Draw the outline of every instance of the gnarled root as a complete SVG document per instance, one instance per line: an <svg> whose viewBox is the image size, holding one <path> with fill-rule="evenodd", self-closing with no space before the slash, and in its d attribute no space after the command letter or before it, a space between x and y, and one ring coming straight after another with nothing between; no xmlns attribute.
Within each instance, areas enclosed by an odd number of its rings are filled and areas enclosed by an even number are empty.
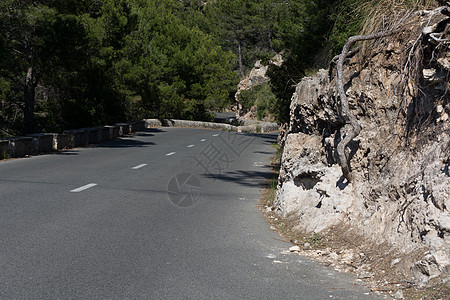
<svg viewBox="0 0 450 300"><path fill-rule="evenodd" d="M350 169L348 158L345 153L345 148L351 141L353 139L358 136L361 131L361 126L354 115L350 111L347 97L344 88L343 67L344 63L350 52L350 49L355 42L380 38L391 34L395 31L385 31L368 35L359 35L350 37L344 47L339 57L336 68L337 68L337 74L336 87L340 98L341 108L341 116L347 124L351 124L352 128L348 133L342 133L342 138L337 147L337 153L339 158L342 171L344 176L350 183L354 180Z"/></svg>

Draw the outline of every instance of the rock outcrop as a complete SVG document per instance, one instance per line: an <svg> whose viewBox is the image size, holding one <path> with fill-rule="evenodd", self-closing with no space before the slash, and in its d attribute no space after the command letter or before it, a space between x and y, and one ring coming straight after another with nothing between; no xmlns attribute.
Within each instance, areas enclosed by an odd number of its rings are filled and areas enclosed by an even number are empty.
<svg viewBox="0 0 450 300"><path fill-rule="evenodd" d="M450 268L450 56L450 25L448 9L442 8L433 12L419 13L397 33L376 42L372 48L352 57L345 67L346 88L351 110L363 127L361 134L348 145L347 150L354 181L350 184L343 178L336 152L337 145L347 130L340 113L334 71L320 70L315 77L304 78L298 85L292 98L290 123L283 138L284 148L275 205L279 213L285 216L295 216L299 229L309 232L325 232L336 226L349 229L376 244L388 245L391 252L405 255L422 250L407 266L399 264L394 267L403 267L410 280L420 284L427 284L433 277L447 281Z"/></svg>
<svg viewBox="0 0 450 300"><path fill-rule="evenodd" d="M266 74L270 65L272 64L278 66L282 66L283 60L281 54L277 54L270 60L268 65L262 64L261 60L256 61L254 65L249 74L240 81L237 87L237 92L235 93L236 107L237 105L236 112L236 117L240 119L242 112L242 107L239 101L239 96L242 91L248 90L256 86L270 81L270 79ZM253 117L248 116L251 119L256 119L256 107L254 107Z"/></svg>

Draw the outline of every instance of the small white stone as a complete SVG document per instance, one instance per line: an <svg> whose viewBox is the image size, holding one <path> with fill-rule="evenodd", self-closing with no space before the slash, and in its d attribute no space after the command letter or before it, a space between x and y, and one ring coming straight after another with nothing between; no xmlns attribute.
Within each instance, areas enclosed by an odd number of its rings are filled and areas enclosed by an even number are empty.
<svg viewBox="0 0 450 300"><path fill-rule="evenodd" d="M444 113L439 119L439 121L445 122L446 121L450 118L449 117L447 113Z"/></svg>
<svg viewBox="0 0 450 300"><path fill-rule="evenodd" d="M358 276L359 279L364 279L371 278L372 276L370 273L366 272L363 273Z"/></svg>
<svg viewBox="0 0 450 300"><path fill-rule="evenodd" d="M436 73L436 69L430 68L432 69L423 69L423 75L425 79L429 79L435 75Z"/></svg>
<svg viewBox="0 0 450 300"><path fill-rule="evenodd" d="M404 299L403 291L401 290L399 290L395 293L394 298L395 299Z"/></svg>
<svg viewBox="0 0 450 300"><path fill-rule="evenodd" d="M391 263L391 266L393 266L399 263L400 261L400 259L396 258L398 259L394 259Z"/></svg>
<svg viewBox="0 0 450 300"><path fill-rule="evenodd" d="M338 254L334 252L331 252L329 255L330 258L333 259L337 259L338 258Z"/></svg>
<svg viewBox="0 0 450 300"><path fill-rule="evenodd" d="M277 263L280 264L284 262L277 260L273 260L273 263Z"/></svg>
<svg viewBox="0 0 450 300"><path fill-rule="evenodd" d="M426 35L432 33L435 29L435 27L433 26L426 26L428 27L424 27L422 31L423 34Z"/></svg>
<svg viewBox="0 0 450 300"><path fill-rule="evenodd" d="M292 252L299 252L301 250L299 246L293 246L289 248L289 251Z"/></svg>

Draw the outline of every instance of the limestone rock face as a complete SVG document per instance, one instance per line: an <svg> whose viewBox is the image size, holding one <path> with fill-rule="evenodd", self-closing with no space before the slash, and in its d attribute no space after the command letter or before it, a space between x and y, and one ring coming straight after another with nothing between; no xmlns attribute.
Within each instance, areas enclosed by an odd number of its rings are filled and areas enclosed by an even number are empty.
<svg viewBox="0 0 450 300"><path fill-rule="evenodd" d="M447 281L450 264L450 123L450 72L449 63L450 59L449 42L437 42L426 34L422 34L419 42L421 49L415 49L422 28L431 17L425 14L409 24L399 34L379 40L368 55L356 55L346 65L344 72L350 109L362 125L362 133L347 146L354 182L348 183L343 178L335 150L347 128L340 115L334 72L320 70L315 77L304 78L297 86L291 102L291 119L282 141L284 145L277 195L275 204L280 214L285 216L295 214L299 221L299 227L309 232L321 232L339 224L351 228L366 238L380 244L387 244L395 251L407 254L423 248L423 256L410 265L410 273L416 282L425 284L431 279L440 277ZM432 18L431 23L441 24L439 36L450 36L450 24L448 16ZM421 53L420 65L425 66L405 75L405 69L411 66L412 53L417 50ZM417 80L411 78L410 74L419 74Z"/></svg>
<svg viewBox="0 0 450 300"><path fill-rule="evenodd" d="M250 74L244 78L239 82L235 96L236 101L238 101L238 95L243 91L248 90L255 86L262 84L269 81L270 79L266 74L269 66L265 66L260 63L262 62L258 60L250 72Z"/></svg>
<svg viewBox="0 0 450 300"><path fill-rule="evenodd" d="M241 109L238 96L243 91L248 90L256 86L270 81L270 78L266 74L270 65L281 66L283 62L282 54L277 54L270 60L268 65L263 65L261 60L256 61L249 75L243 78L239 83L237 87L237 92L235 93L235 97L237 108L237 118L241 118ZM253 116L253 113L243 117L245 119L256 119L256 112Z"/></svg>

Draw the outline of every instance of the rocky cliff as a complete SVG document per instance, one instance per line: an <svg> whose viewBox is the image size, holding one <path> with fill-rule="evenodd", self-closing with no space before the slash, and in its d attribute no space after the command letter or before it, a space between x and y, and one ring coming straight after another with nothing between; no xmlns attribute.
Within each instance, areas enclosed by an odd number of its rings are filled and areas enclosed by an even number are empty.
<svg viewBox="0 0 450 300"><path fill-rule="evenodd" d="M255 106L250 109L250 111L243 111L242 106L239 100L239 95L244 91L249 90L257 86L265 83L271 80L267 75L269 65L281 66L283 62L282 54L276 54L266 65L262 64L261 60L256 61L253 68L251 69L249 74L243 78L242 78L237 87L237 92L235 93L236 109L236 116L238 119L242 117L244 119L257 119L256 115L257 107Z"/></svg>
<svg viewBox="0 0 450 300"><path fill-rule="evenodd" d="M450 79L450 14L448 7L437 10L417 13L395 33L363 47L361 51L346 62L344 71L346 92L351 110L362 126L362 131L346 148L354 181L348 182L344 179L336 152L337 145L348 130L339 108L340 101L336 91L335 69L320 70L315 77L304 78L298 85L292 98L290 123L282 138L284 145L275 207L279 214L295 219L297 228L303 231L330 234L336 229L344 230L348 237L359 237L351 240L352 246L357 248L369 241L373 247L379 246L386 251L379 256L392 260L385 263L400 272L405 280L424 285L432 279L447 281L450 267Z"/></svg>

